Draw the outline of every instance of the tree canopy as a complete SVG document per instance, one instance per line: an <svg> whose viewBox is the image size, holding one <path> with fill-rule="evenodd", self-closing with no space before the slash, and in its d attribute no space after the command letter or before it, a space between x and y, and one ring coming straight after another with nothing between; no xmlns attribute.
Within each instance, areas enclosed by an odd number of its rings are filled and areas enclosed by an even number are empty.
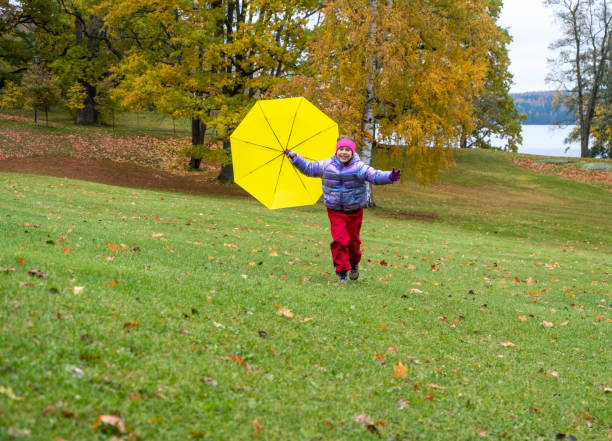
<svg viewBox="0 0 612 441"><path fill-rule="evenodd" d="M60 81L66 103L78 112L77 123L95 123L101 109L151 110L171 116L192 118L192 145L216 143L228 148L229 136L256 99L300 95L308 97L339 123L342 134L353 135L360 145L363 159L368 163L376 143L395 144L388 160L406 157L411 171L422 184L434 181L443 168L453 165L451 149L461 145L487 147L486 137L493 133L508 139L511 150L520 136L520 119L508 94L510 80L507 52L508 34L496 24L502 0L336 0L324 3L318 0L99 0L23 0L17 3L3 2L0 6L10 12L0 23L20 23L22 35L15 28L0 41L0 74L2 78L21 81L19 69L25 70L28 58L37 53ZM9 41L21 44L21 56L11 61L1 50Z"/></svg>

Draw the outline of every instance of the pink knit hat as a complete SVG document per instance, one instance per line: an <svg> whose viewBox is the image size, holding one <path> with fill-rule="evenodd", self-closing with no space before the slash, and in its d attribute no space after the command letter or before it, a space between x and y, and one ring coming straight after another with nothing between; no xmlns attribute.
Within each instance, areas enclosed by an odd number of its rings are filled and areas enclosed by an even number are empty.
<svg viewBox="0 0 612 441"><path fill-rule="evenodd" d="M352 140L348 138L340 138L337 142L336 148L336 152L339 148L343 147L347 147L350 148L353 154L355 153L355 142Z"/></svg>

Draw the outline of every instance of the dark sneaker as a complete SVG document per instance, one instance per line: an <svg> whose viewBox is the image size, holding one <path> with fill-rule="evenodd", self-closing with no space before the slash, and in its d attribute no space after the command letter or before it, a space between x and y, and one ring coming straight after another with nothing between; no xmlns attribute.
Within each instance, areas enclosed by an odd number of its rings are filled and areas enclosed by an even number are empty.
<svg viewBox="0 0 612 441"><path fill-rule="evenodd" d="M358 265L355 265L351 266L351 271L350 269L349 276L350 280L357 280L359 276L359 269Z"/></svg>
<svg viewBox="0 0 612 441"><path fill-rule="evenodd" d="M338 283L341 284L346 284L348 279L347 278L347 273L345 270L344 272L338 273Z"/></svg>

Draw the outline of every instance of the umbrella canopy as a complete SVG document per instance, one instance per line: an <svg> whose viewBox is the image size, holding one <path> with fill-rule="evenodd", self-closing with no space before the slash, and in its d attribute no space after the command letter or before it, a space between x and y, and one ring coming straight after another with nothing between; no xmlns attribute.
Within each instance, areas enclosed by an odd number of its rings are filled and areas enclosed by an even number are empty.
<svg viewBox="0 0 612 441"><path fill-rule="evenodd" d="M326 159L333 155L338 134L338 127L336 123L307 100L301 97L270 100L261 100L256 103L230 137L234 176L235 182L256 198L269 209L274 209L315 204L322 194L321 179L303 176L290 162L284 153L285 148L294 151L310 161Z"/></svg>

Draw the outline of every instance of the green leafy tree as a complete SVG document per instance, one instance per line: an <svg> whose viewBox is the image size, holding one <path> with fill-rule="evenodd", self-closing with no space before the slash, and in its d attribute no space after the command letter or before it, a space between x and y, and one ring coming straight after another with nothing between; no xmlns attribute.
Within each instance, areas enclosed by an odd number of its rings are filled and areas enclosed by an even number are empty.
<svg viewBox="0 0 612 441"><path fill-rule="evenodd" d="M25 100L23 89L17 84L11 81L6 81L3 88L0 92L0 108L5 109L19 109L23 108Z"/></svg>
<svg viewBox="0 0 612 441"><path fill-rule="evenodd" d="M46 122L48 126L48 112L49 108L61 102L61 91L58 81L41 62L34 62L23 76L22 85L26 106L34 107L35 113L35 120L37 123L37 110L42 108L45 112Z"/></svg>
<svg viewBox="0 0 612 441"><path fill-rule="evenodd" d="M305 45L308 31L308 18L318 7L318 3L313 0L256 2L217 0L203 3L190 0L172 1L140 2L131 0L115 2L108 12L109 23L116 35L130 34L138 47L130 51L116 71L121 84L115 93L122 104L129 108L151 106L161 112L192 118L192 145L197 146L205 144L205 137L222 143L226 150L229 146L229 136L255 99L263 97L282 79L286 72L296 68ZM228 155L220 177L227 180L232 179ZM191 165L197 169L198 159L192 156Z"/></svg>
<svg viewBox="0 0 612 441"><path fill-rule="evenodd" d="M22 74L27 70L29 64L36 55L40 56L37 35L38 30L54 30L57 24L56 17L57 8L54 2L46 0L32 0L18 1L0 0L0 87L3 87L5 81L20 82Z"/></svg>
<svg viewBox="0 0 612 441"><path fill-rule="evenodd" d="M522 141L521 130L521 123L526 120L526 116L519 113L512 98L509 93L513 77L509 71L510 60L508 54L508 48L511 38L506 30L501 29L498 33L494 34L495 40L490 42L490 50L488 54L488 69L484 83L478 93L474 94L474 110L471 129L469 132L464 126L461 136L460 143L461 148L477 147L482 148L493 148L491 141L491 136L507 141L503 149L517 152L518 146ZM490 0L488 10L492 19L497 23L502 5L502 0Z"/></svg>
<svg viewBox="0 0 612 441"><path fill-rule="evenodd" d="M76 124L93 124L97 122L99 112L96 99L97 93L97 83L110 74L110 69L122 58L122 50L126 43L119 41L112 41L108 34L102 6L108 3L102 0L57 0L53 2L57 8L57 20L60 24L51 29L37 28L38 43L41 53L50 61L49 66L60 79L65 89L72 87L75 83L79 83L85 92L82 105L77 111Z"/></svg>
<svg viewBox="0 0 612 441"><path fill-rule="evenodd" d="M545 4L553 9L562 27L563 36L552 45L552 49L558 50L557 55L551 60L552 70L548 79L563 92L559 98L559 103L572 111L577 117L577 126L570 137L570 141L579 140L581 148L581 157L589 157L589 142L597 109L604 97L603 88L607 67L612 56L612 6L609 0L546 0Z"/></svg>
<svg viewBox="0 0 612 441"><path fill-rule="evenodd" d="M593 138L592 147L590 151L591 156L595 157L600 156L604 158L612 158L612 59L608 61L605 78L602 89L602 99L596 110L593 122Z"/></svg>

